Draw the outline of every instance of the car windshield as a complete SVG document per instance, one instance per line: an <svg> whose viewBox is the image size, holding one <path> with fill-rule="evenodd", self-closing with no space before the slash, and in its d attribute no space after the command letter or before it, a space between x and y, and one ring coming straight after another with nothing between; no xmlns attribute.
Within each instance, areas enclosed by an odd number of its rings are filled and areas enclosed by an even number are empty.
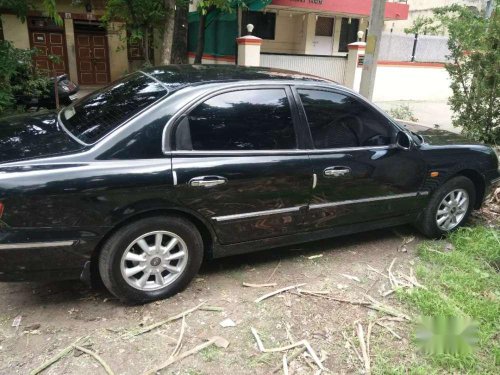
<svg viewBox="0 0 500 375"><path fill-rule="evenodd" d="M126 77L86 97L63 109L60 114L60 119L65 128L75 137L87 144L93 144L148 106L167 94L168 90L164 85L143 73L137 72Z"/></svg>

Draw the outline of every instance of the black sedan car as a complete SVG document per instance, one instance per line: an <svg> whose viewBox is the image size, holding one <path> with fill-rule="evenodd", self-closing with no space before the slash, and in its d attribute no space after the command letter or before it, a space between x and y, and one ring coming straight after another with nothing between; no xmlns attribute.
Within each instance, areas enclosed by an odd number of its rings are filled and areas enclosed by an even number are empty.
<svg viewBox="0 0 500 375"><path fill-rule="evenodd" d="M4 118L0 122L0 279L4 281L46 279L88 279L95 270L109 290L123 301L144 302L170 296L184 288L198 271L202 260L413 222L426 236L439 237L463 224L472 211L480 207L487 192L499 178L497 157L491 148L443 131L405 128L352 91L331 82L293 72L258 68L203 66L167 66L138 71L78 101L60 111Z"/></svg>

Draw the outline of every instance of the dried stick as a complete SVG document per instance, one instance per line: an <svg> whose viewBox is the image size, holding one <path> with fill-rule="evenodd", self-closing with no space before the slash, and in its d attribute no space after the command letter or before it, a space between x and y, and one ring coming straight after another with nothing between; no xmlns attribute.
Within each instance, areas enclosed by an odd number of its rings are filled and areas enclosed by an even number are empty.
<svg viewBox="0 0 500 375"><path fill-rule="evenodd" d="M300 284L294 285L279 289L264 295L260 297L255 300L255 303L258 303L268 298L280 293L306 285L306 283L304 283Z"/></svg>
<svg viewBox="0 0 500 375"><path fill-rule="evenodd" d="M402 337L399 335L393 330L388 326L383 324L378 321L376 321L376 324L386 329L394 336L399 340L402 340Z"/></svg>
<svg viewBox="0 0 500 375"><path fill-rule="evenodd" d="M289 374L288 367L287 358L286 354L287 353L283 354L283 371L284 375L288 375Z"/></svg>
<svg viewBox="0 0 500 375"><path fill-rule="evenodd" d="M80 346L75 345L74 348L91 356L98 362L99 362L104 369L108 375L114 375L114 373L107 363L96 353L90 350Z"/></svg>
<svg viewBox="0 0 500 375"><path fill-rule="evenodd" d="M391 306L385 305L376 300L370 296L369 295L365 295L372 303L367 306L368 307L374 310L380 311L388 314L391 315L411 321L410 317L400 312Z"/></svg>
<svg viewBox="0 0 500 375"><path fill-rule="evenodd" d="M290 363L299 356L305 351L307 350L305 346L304 346L297 348L288 358L288 362ZM279 371L283 368L281 364L279 366L275 367L275 369L271 372L274 373L275 373Z"/></svg>
<svg viewBox="0 0 500 375"><path fill-rule="evenodd" d="M350 346L353 350L357 356L361 363L364 363L363 359L356 348L351 341L343 331L342 330L342 335L347 342L348 342Z"/></svg>
<svg viewBox="0 0 500 375"><path fill-rule="evenodd" d="M174 349L169 358L169 359L177 355L180 350L180 348L183 337L185 330L186 323L185 322L185 316L182 317L182 318L180 334L178 340Z"/></svg>
<svg viewBox="0 0 500 375"><path fill-rule="evenodd" d="M268 283L271 279L272 279L275 274L281 263L281 258L271 274L267 280Z"/></svg>
<svg viewBox="0 0 500 375"><path fill-rule="evenodd" d="M74 342L65 348L60 352L56 355L42 364L42 365L35 369L30 372L30 375L36 375L40 373L65 356L74 350L75 345L76 345L81 341L86 341L89 337L90 336L86 336L78 339Z"/></svg>
<svg viewBox="0 0 500 375"><path fill-rule="evenodd" d="M370 365L370 361L364 336L364 332L361 323L357 322L357 333L364 364L365 368L365 372L369 375L371 372Z"/></svg>
<svg viewBox="0 0 500 375"><path fill-rule="evenodd" d="M366 339L366 344L368 356L370 359L370 352L371 350L370 345L370 341L372 329L375 323L377 322L370 321L368 325Z"/></svg>
<svg viewBox="0 0 500 375"><path fill-rule="evenodd" d="M203 302L198 305L192 308L173 316L161 321L148 326L141 329L136 332L129 333L124 336L137 336L148 332L163 325L182 318L187 315L195 311L205 304L207 302Z"/></svg>
<svg viewBox="0 0 500 375"><path fill-rule="evenodd" d="M266 349L263 344L256 330L251 326L251 331L257 343L258 348L262 352L270 353L284 351L300 346L305 346L307 350L311 356L318 366L320 368L323 370L324 368L319 358L307 340L301 340L292 344L281 347L270 348Z"/></svg>
<svg viewBox="0 0 500 375"><path fill-rule="evenodd" d="M301 289L298 289L299 292L308 295L331 300L338 302L347 303L357 305L369 305L372 303L364 301L349 300L338 298L339 297L321 295L314 292L309 291Z"/></svg>
<svg viewBox="0 0 500 375"><path fill-rule="evenodd" d="M384 277L389 279L389 276L386 275L377 269L371 266L372 265L367 265L367 269L377 273Z"/></svg>
<svg viewBox="0 0 500 375"><path fill-rule="evenodd" d="M197 346L174 357L169 358L168 360L158 366L154 369L149 370L144 373L144 375L151 375L156 373L171 365L172 364L198 352L212 345L220 339L220 337L216 336L206 342Z"/></svg>
<svg viewBox="0 0 500 375"><path fill-rule="evenodd" d="M277 283L272 283L256 284L243 282L243 284L242 285L246 287L259 288L268 287L272 287L277 286Z"/></svg>
<svg viewBox="0 0 500 375"><path fill-rule="evenodd" d="M221 307L215 306L210 306L206 305L201 307L200 306L199 310L204 311L208 311L221 312L225 310Z"/></svg>

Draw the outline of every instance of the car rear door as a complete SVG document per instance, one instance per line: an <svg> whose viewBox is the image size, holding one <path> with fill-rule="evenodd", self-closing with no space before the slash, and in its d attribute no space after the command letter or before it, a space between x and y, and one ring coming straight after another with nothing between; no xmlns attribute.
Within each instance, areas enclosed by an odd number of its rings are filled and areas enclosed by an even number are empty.
<svg viewBox="0 0 500 375"><path fill-rule="evenodd" d="M195 104L176 120L172 157L172 166L176 181L175 191L177 201L212 224L220 243L228 244L285 235L296 232L302 223L312 187L312 172L307 152L299 150L300 142L297 132L297 110L290 87L277 85L267 86L262 84L257 87L242 87L227 89L214 93Z"/></svg>
<svg viewBox="0 0 500 375"><path fill-rule="evenodd" d="M419 191L426 172L425 164L419 156L417 149L403 150L394 145L396 134L400 131L387 117L363 100L349 93L340 90L307 86L294 88L294 92L299 103L299 110L310 131L312 142L310 156L316 182L311 196L307 218L304 227L308 229L323 229L339 225L358 223L401 216L412 213L422 207L423 200Z"/></svg>

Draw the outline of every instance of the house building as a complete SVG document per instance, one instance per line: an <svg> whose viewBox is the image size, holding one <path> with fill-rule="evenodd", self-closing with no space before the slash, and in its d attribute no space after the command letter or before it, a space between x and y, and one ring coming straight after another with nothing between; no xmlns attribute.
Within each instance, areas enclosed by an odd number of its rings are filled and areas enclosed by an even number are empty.
<svg viewBox="0 0 500 375"><path fill-rule="evenodd" d="M30 11L24 23L14 13L0 9L0 38L10 41L16 48L38 48L38 53L35 57L36 66L53 74L54 70L58 74L68 74L71 80L82 85L104 85L135 69L143 64L144 60L141 47L137 45L127 45L125 30L121 27L122 23L114 22L106 29L101 26L100 19L104 12L105 0L83 0L79 1L65 0L57 0L57 9L64 22L60 27L52 20L43 16L41 1L34 2L36 8ZM159 59L159 51L153 54ZM58 56L57 61L50 56Z"/></svg>
<svg viewBox="0 0 500 375"><path fill-rule="evenodd" d="M225 63L235 63L235 37L247 34L245 27L248 23L254 25L253 35L263 38L262 53L277 53L333 56L337 55L344 56L348 53L347 44L357 41L357 34L360 30L366 33L372 0L273 0L269 4L259 7L252 3L249 10L240 9L232 14L226 14L222 20L218 15L207 29L206 45L204 58L206 62ZM399 1L388 1L386 5L385 16L386 21L396 21L408 19L409 5ZM198 16L196 12L197 0L190 5L189 32L189 40L188 47L191 60L196 48L197 22ZM221 45L228 47L221 50Z"/></svg>

